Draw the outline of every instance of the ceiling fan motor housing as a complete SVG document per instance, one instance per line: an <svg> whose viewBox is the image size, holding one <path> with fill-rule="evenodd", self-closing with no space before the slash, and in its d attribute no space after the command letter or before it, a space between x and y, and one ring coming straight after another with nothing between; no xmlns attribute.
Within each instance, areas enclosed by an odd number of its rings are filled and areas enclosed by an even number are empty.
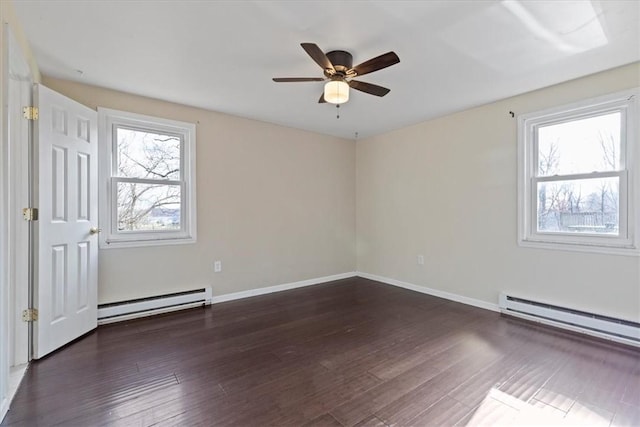
<svg viewBox="0 0 640 427"><path fill-rule="evenodd" d="M347 75L347 71L351 69L353 65L353 57L349 52L340 50L337 50L326 53L327 58L330 60L333 65L336 72L339 76L344 77ZM324 73L326 77L330 78L333 76L325 69Z"/></svg>

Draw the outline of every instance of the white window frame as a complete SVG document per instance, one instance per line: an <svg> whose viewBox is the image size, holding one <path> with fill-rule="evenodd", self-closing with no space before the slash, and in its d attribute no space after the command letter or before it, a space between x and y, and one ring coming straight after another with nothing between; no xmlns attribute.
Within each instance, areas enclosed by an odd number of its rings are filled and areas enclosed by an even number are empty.
<svg viewBox="0 0 640 427"><path fill-rule="evenodd" d="M99 244L101 249L114 248L152 246L192 243L196 242L196 181L195 160L196 128L195 124L98 107L99 140L99 222L101 230ZM129 231L123 232L117 230L117 204L113 202L117 197L117 182L159 183L159 180L116 177L113 172L117 169L116 161L117 145L115 128L125 128L177 136L181 138L180 168L180 180L166 180L161 182L170 185L181 185L181 226L179 230L169 230Z"/></svg>
<svg viewBox="0 0 640 427"><path fill-rule="evenodd" d="M640 159L638 135L638 100L640 93L638 87L629 90L518 116L518 242L520 246L541 248L640 256L638 232L640 231ZM539 127L577 120L617 111L621 112L621 162L619 171L599 172L541 177L536 177L538 166L537 131ZM618 177L620 181L619 214L619 236L594 233L541 232L537 230L537 182L571 179L598 178Z"/></svg>

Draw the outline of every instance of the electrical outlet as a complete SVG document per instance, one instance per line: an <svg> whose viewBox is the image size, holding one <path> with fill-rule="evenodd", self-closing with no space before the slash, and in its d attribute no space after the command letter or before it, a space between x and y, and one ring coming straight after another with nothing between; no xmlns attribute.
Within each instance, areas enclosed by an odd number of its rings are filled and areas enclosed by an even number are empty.
<svg viewBox="0 0 640 427"><path fill-rule="evenodd" d="M217 273L222 271L222 264L220 260L214 262L214 272L216 272Z"/></svg>
<svg viewBox="0 0 640 427"><path fill-rule="evenodd" d="M420 265L424 265L424 256L422 255L418 255L417 258L417 264Z"/></svg>

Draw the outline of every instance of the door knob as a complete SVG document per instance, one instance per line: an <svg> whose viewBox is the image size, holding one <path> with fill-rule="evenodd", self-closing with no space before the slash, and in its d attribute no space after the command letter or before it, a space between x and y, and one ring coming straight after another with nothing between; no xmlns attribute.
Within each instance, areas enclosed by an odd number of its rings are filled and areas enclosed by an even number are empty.
<svg viewBox="0 0 640 427"><path fill-rule="evenodd" d="M93 235L100 233L102 230L100 228L92 227L89 231L90 234Z"/></svg>

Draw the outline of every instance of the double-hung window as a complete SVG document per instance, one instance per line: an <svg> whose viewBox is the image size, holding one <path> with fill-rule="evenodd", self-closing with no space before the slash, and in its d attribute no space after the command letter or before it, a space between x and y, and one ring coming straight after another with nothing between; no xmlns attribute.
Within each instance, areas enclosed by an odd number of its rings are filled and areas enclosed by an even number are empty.
<svg viewBox="0 0 640 427"><path fill-rule="evenodd" d="M524 115L518 118L519 162L518 192L519 200L519 240L521 245L528 246L614 253L638 254L640 172L638 135L636 131L638 119L638 90L635 89L562 107Z"/></svg>
<svg viewBox="0 0 640 427"><path fill-rule="evenodd" d="M173 244L194 242L196 237L195 194L195 125L187 123L113 110L99 108L100 136L100 222L102 230L100 241L102 248Z"/></svg>

